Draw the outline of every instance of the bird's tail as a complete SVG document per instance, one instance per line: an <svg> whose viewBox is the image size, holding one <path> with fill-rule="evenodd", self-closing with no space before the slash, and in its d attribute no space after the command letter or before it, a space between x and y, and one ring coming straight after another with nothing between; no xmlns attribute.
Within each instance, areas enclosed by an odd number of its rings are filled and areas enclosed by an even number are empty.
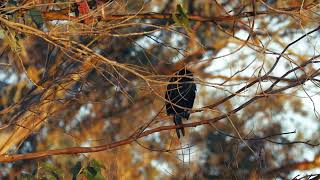
<svg viewBox="0 0 320 180"><path fill-rule="evenodd" d="M181 125L182 123L182 117L179 115L175 115L173 116L173 120L175 124L176 125ZM177 128L176 131L178 138L180 138L180 132L178 131L182 131L181 132L184 137L185 133L184 129L182 126L181 128Z"/></svg>

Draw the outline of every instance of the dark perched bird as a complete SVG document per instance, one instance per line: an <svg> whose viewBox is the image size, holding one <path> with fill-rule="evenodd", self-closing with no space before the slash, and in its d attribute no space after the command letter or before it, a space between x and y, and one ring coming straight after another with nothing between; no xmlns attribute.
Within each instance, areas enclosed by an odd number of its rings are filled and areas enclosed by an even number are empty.
<svg viewBox="0 0 320 180"><path fill-rule="evenodd" d="M184 68L184 69L180 70L169 80L170 84L167 86L167 90L165 95L166 103L166 109L167 115L173 115L173 120L176 126L182 124L182 118L189 119L190 113L190 111L193 106L195 97L196 89L196 85L195 85L192 72ZM184 129L182 126L181 128L177 128L176 131L178 138L180 138L180 134L180 130L183 136L185 135Z"/></svg>

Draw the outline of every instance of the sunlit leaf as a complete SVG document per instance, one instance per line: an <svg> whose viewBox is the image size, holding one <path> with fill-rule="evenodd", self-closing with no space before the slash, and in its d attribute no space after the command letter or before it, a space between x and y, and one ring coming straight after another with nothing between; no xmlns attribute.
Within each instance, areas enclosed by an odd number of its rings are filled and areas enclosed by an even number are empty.
<svg viewBox="0 0 320 180"><path fill-rule="evenodd" d="M173 13L172 16L173 19L176 24L181 26L185 28L187 32L188 30L189 32L190 28L189 19L186 11L181 4L177 4L176 10L177 11ZM177 14L179 15L176 15Z"/></svg>

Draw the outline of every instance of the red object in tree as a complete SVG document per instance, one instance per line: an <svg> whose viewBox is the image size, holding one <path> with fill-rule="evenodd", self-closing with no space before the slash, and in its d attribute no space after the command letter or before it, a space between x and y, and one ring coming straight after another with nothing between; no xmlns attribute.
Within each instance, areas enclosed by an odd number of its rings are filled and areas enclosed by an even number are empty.
<svg viewBox="0 0 320 180"><path fill-rule="evenodd" d="M90 11L90 8L87 2L87 0L77 0L78 8L80 17L83 16L88 16L83 19L85 24L89 24L92 23L92 19L91 18L90 19L88 15Z"/></svg>

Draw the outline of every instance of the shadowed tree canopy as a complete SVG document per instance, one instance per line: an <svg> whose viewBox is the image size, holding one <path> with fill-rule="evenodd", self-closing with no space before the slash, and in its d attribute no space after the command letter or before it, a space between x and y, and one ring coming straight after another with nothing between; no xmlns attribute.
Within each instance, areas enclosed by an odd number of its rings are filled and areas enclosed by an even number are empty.
<svg viewBox="0 0 320 180"><path fill-rule="evenodd" d="M0 179L47 178L73 179L253 179L298 179L319 177L320 157L319 139L320 125L320 85L319 0L290 1L276 0L75 0L6 0L0 2Z"/></svg>

